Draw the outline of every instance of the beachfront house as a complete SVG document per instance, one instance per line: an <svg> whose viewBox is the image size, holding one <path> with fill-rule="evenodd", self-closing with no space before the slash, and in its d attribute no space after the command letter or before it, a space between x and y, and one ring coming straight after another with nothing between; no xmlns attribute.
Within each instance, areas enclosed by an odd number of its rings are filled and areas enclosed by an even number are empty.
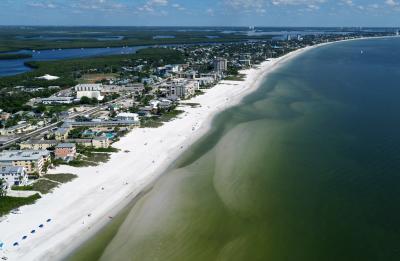
<svg viewBox="0 0 400 261"><path fill-rule="evenodd" d="M28 175L32 175L36 174L41 175L45 172L45 165L51 161L50 156L50 152L46 150L11 150L9 151L4 151L0 152L0 164L10 166L19 166L24 167Z"/></svg>
<svg viewBox="0 0 400 261"><path fill-rule="evenodd" d="M55 148L54 154L56 159L69 160L67 161L74 159L76 155L76 145L73 143L59 143Z"/></svg>
<svg viewBox="0 0 400 261"><path fill-rule="evenodd" d="M23 186L28 184L28 176L24 167L18 166L0 165L0 179L4 181L4 189L11 189L12 186Z"/></svg>

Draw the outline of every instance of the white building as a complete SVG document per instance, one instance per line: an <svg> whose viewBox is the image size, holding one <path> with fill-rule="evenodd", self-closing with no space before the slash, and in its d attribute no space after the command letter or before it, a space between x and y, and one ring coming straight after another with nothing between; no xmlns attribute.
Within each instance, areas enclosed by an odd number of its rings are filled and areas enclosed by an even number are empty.
<svg viewBox="0 0 400 261"><path fill-rule="evenodd" d="M166 87L168 91L168 96L171 97L177 97L186 99L194 95L195 95L196 91L199 90L200 86L198 81L194 80L180 79L175 79L170 83L166 86Z"/></svg>
<svg viewBox="0 0 400 261"><path fill-rule="evenodd" d="M201 78L197 78L194 80L198 81L200 86L209 86L215 83L215 81L213 77L199 77Z"/></svg>
<svg viewBox="0 0 400 261"><path fill-rule="evenodd" d="M216 58L213 62L213 66L215 71L220 72L228 71L227 70L228 68L227 63L227 59L221 58Z"/></svg>
<svg viewBox="0 0 400 261"><path fill-rule="evenodd" d="M74 98L72 97L63 97L51 96L53 97L39 99L41 103L46 105L55 104L72 104L74 100Z"/></svg>
<svg viewBox="0 0 400 261"><path fill-rule="evenodd" d="M120 113L115 117L119 120L122 120L127 121L125 120L131 121L135 121L135 122L139 121L139 115L135 113Z"/></svg>
<svg viewBox="0 0 400 261"><path fill-rule="evenodd" d="M28 184L28 176L26 172L24 167L18 166L14 166L0 165L0 179L4 181L5 185L4 188L7 189L11 189L12 186L23 186Z"/></svg>
<svg viewBox="0 0 400 261"><path fill-rule="evenodd" d="M82 97L95 98L100 101L104 99L104 96L101 95L102 89L103 91L103 86L100 84L79 84L75 86L75 90L77 94L77 99L81 99Z"/></svg>

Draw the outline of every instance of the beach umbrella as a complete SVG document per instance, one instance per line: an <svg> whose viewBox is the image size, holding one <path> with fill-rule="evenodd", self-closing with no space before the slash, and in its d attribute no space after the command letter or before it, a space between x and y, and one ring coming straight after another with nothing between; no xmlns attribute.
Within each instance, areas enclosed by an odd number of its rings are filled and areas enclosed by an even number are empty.
<svg viewBox="0 0 400 261"><path fill-rule="evenodd" d="M33 234L37 231L34 230L32 230L31 233Z"/></svg>
<svg viewBox="0 0 400 261"><path fill-rule="evenodd" d="M23 236L22 239L23 240L27 239L27 236Z"/></svg>
<svg viewBox="0 0 400 261"><path fill-rule="evenodd" d="M12 245L14 246L18 246L19 244L20 243L16 242Z"/></svg>
<svg viewBox="0 0 400 261"><path fill-rule="evenodd" d="M40 223L39 228L43 228L44 226L45 225L41 224Z"/></svg>
<svg viewBox="0 0 400 261"><path fill-rule="evenodd" d="M52 219L47 219L46 223L47 222L50 222L51 220Z"/></svg>
<svg viewBox="0 0 400 261"><path fill-rule="evenodd" d="M4 246L4 243L0 241L0 250L2 250Z"/></svg>

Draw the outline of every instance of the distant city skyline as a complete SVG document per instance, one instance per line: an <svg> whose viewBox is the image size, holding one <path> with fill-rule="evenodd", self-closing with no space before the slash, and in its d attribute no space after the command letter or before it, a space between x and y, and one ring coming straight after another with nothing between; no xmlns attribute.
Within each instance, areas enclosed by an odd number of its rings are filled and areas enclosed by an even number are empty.
<svg viewBox="0 0 400 261"><path fill-rule="evenodd" d="M77 26L81 25L120 26L207 26L356 26L396 27L400 25L400 0L206 0L200 1L192 0L45 0L1 0L0 5L0 25L54 25Z"/></svg>

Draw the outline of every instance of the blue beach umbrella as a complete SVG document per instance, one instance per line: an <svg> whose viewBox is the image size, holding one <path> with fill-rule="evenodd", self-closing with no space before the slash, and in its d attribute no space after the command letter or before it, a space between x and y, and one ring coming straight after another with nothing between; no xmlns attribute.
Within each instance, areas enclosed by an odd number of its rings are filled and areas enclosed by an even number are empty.
<svg viewBox="0 0 400 261"><path fill-rule="evenodd" d="M50 222L51 220L52 219L47 219L46 223L47 222Z"/></svg>
<svg viewBox="0 0 400 261"><path fill-rule="evenodd" d="M23 240L27 239L27 236L23 236L22 239Z"/></svg>
<svg viewBox="0 0 400 261"><path fill-rule="evenodd" d="M31 233L33 234L37 231L34 230L32 230Z"/></svg>
<svg viewBox="0 0 400 261"><path fill-rule="evenodd" d="M2 250L4 246L4 243L0 241L0 250Z"/></svg>
<svg viewBox="0 0 400 261"><path fill-rule="evenodd" d="M40 223L39 228L43 228L44 226L45 225L41 224Z"/></svg>
<svg viewBox="0 0 400 261"><path fill-rule="evenodd" d="M12 245L14 246L18 246L19 244L20 243L16 242Z"/></svg>

